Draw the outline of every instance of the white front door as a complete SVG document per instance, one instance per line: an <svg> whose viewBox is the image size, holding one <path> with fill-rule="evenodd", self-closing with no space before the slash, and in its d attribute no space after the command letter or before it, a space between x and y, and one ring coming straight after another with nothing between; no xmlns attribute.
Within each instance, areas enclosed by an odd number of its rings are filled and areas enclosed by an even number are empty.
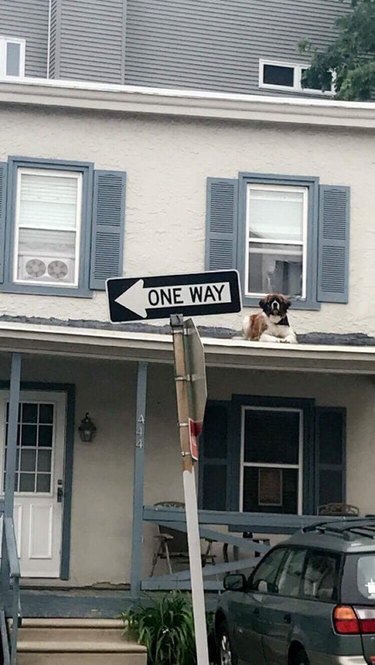
<svg viewBox="0 0 375 665"><path fill-rule="evenodd" d="M22 577L60 577L62 521L62 497L58 495L58 483L63 481L63 471L65 440L66 397L64 393L21 391L18 424L15 506L14 511L15 529ZM6 447L9 405L9 392L0 391L0 458L3 462L3 471L1 475L2 494L4 492Z"/></svg>

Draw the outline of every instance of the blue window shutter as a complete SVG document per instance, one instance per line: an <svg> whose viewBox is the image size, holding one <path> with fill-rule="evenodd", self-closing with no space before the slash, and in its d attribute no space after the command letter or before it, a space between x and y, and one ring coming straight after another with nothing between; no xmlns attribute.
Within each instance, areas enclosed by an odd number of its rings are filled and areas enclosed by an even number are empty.
<svg viewBox="0 0 375 665"><path fill-rule="evenodd" d="M93 207L93 218L90 271L90 289L105 289L105 279L122 276L123 262L124 227L125 207L125 196L126 176L125 172L111 171L102 171L96 170L94 174Z"/></svg>
<svg viewBox="0 0 375 665"><path fill-rule="evenodd" d="M237 237L238 215L238 181L234 179L230 179L208 178L207 201L206 253L206 270L220 270L237 268Z"/></svg>
<svg viewBox="0 0 375 665"><path fill-rule="evenodd" d="M329 186L322 185L320 189L319 223L318 272L318 283L317 298L319 302L342 303L348 303L349 242L349 217L350 191L349 187Z"/></svg>
<svg viewBox="0 0 375 665"><path fill-rule="evenodd" d="M199 507L208 510L229 510L228 481L229 467L228 463L229 449L228 439L229 429L229 416L230 402L220 401L211 401L207 403L202 434L200 441L199 464Z"/></svg>
<svg viewBox="0 0 375 665"><path fill-rule="evenodd" d="M7 163L0 162L0 282L2 283L4 280L4 269L5 247L5 224L6 220L7 188Z"/></svg>
<svg viewBox="0 0 375 665"><path fill-rule="evenodd" d="M316 407L316 439L317 489L316 493L317 497L317 508L322 505L329 503L338 503L345 502L346 486L346 409L338 407Z"/></svg>

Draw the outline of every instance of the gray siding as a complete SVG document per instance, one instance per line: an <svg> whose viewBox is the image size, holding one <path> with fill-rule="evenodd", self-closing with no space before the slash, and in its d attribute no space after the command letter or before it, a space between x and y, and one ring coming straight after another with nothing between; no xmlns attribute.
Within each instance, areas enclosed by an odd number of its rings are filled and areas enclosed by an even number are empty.
<svg viewBox="0 0 375 665"><path fill-rule="evenodd" d="M347 11L350 1L330 0L158 0L128 0L127 18L126 83L136 85L178 87L241 93L268 92L258 87L259 58L269 58L303 63L306 59L298 55L298 44L301 39L308 37L318 46L327 45L332 37L335 18Z"/></svg>
<svg viewBox="0 0 375 665"><path fill-rule="evenodd" d="M48 26L49 0L0 0L0 35L22 38L26 39L26 76L47 77Z"/></svg>
<svg viewBox="0 0 375 665"><path fill-rule="evenodd" d="M101 81L120 84L124 82L124 63L126 0L56 0L57 20L60 12L60 19L56 23L51 42L51 70L55 78Z"/></svg>

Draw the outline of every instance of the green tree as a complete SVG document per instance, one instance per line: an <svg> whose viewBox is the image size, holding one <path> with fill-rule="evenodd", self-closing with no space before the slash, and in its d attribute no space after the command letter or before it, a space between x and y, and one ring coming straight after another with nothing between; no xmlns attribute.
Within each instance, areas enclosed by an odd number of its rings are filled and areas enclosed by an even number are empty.
<svg viewBox="0 0 375 665"><path fill-rule="evenodd" d="M351 8L347 15L339 17L336 21L337 35L333 42L323 51L319 51L310 41L304 40L299 45L300 51L310 56L311 67L304 73L302 86L325 91L331 89L332 73L336 98L343 100L357 100L362 101L374 98L375 88L375 0L351 0Z"/></svg>

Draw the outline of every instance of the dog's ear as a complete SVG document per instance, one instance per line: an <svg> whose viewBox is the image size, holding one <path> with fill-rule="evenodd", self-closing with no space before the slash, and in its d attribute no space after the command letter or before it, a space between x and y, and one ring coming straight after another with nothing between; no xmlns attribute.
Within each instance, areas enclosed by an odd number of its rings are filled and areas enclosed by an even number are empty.
<svg viewBox="0 0 375 665"><path fill-rule="evenodd" d="M264 311L266 307L266 298L265 300L264 298L260 300L259 303L260 308Z"/></svg>
<svg viewBox="0 0 375 665"><path fill-rule="evenodd" d="M291 304L291 300L288 298L286 298L285 301L285 308L286 310L290 308L292 303Z"/></svg>

